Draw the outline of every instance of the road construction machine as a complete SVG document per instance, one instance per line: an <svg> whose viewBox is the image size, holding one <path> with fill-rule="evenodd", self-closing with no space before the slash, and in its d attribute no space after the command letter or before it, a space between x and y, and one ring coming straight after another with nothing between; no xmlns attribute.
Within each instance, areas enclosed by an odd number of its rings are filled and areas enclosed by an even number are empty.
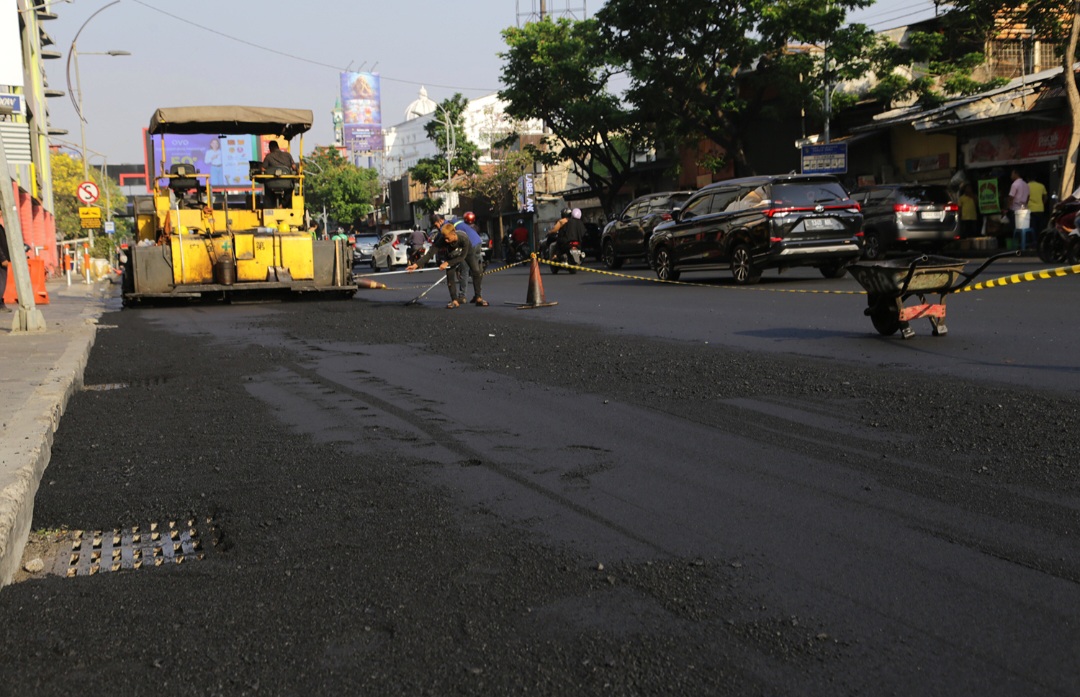
<svg viewBox="0 0 1080 697"><path fill-rule="evenodd" d="M316 239L305 224L304 201L303 134L312 127L311 110L231 106L161 108L154 112L146 133L147 175L153 194L135 198L136 241L127 249L123 263L123 299L126 306L163 299L227 300L315 295L349 298L357 291L352 278L352 256L347 240ZM289 144L295 137L300 141L296 161L282 151L264 161L257 158L271 139ZM206 150L193 151L191 143L207 144ZM222 177L222 157L229 176Z"/></svg>

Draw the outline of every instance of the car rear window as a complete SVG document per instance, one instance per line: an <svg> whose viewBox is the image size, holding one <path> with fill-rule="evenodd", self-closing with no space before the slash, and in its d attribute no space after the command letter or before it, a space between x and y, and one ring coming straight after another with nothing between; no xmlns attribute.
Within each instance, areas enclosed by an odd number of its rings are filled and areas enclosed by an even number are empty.
<svg viewBox="0 0 1080 697"><path fill-rule="evenodd" d="M829 204L849 200L847 193L839 182L820 181L812 182L784 182L774 183L772 187L772 200L774 204L798 206L811 206L819 204Z"/></svg>
<svg viewBox="0 0 1080 697"><path fill-rule="evenodd" d="M900 190L900 197L904 202L911 203L936 204L948 204L951 200L945 187L905 187Z"/></svg>

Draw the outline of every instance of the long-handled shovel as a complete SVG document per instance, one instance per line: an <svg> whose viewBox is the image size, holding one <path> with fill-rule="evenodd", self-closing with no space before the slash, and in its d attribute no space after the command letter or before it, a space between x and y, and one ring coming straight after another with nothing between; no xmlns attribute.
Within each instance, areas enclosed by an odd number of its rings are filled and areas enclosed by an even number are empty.
<svg viewBox="0 0 1080 697"><path fill-rule="evenodd" d="M421 299L428 293L442 282L446 281L446 277L447 276L443 275L433 284L425 290L419 295L411 300L405 303L406 307L407 306L418 304Z"/></svg>

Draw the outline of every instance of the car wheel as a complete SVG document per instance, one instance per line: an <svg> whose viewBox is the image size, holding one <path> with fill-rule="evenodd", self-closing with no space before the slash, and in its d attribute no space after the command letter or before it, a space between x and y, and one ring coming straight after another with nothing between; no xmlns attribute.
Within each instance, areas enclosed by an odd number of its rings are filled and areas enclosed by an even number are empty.
<svg viewBox="0 0 1080 697"><path fill-rule="evenodd" d="M677 281L680 276L679 270L675 268L671 253L667 247L660 247L655 254L655 261L654 265L658 278L663 281Z"/></svg>
<svg viewBox="0 0 1080 697"><path fill-rule="evenodd" d="M385 270L389 272L393 270L392 255L387 255L386 259Z"/></svg>
<svg viewBox="0 0 1080 697"><path fill-rule="evenodd" d="M372 269L372 270L376 271L378 270L378 266L375 258L374 255L370 261L370 265Z"/></svg>
<svg viewBox="0 0 1080 697"><path fill-rule="evenodd" d="M602 259L605 266L610 269L616 270L622 267L622 260L616 256L613 243L609 240L604 242L602 250Z"/></svg>
<svg viewBox="0 0 1080 697"><path fill-rule="evenodd" d="M749 246L744 243L738 243L731 252L731 273L736 283L740 285L747 285L757 283L760 279L761 273L755 266Z"/></svg>
<svg viewBox="0 0 1080 697"><path fill-rule="evenodd" d="M828 279L839 279L844 277L847 273L847 268L845 263L834 263L820 266L819 269L823 276Z"/></svg>
<svg viewBox="0 0 1080 697"><path fill-rule="evenodd" d="M866 232L864 238L862 255L865 260L880 260L884 255L885 248L880 236L877 232Z"/></svg>

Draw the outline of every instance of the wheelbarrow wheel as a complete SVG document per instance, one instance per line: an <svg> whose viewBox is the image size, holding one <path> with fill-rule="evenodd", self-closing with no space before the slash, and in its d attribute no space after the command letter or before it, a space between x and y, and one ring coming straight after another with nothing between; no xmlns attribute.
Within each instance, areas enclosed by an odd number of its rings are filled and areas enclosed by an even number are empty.
<svg viewBox="0 0 1080 697"><path fill-rule="evenodd" d="M901 326L899 301L884 301L871 297L871 309L869 313L874 328L883 336L890 336L895 334Z"/></svg>

